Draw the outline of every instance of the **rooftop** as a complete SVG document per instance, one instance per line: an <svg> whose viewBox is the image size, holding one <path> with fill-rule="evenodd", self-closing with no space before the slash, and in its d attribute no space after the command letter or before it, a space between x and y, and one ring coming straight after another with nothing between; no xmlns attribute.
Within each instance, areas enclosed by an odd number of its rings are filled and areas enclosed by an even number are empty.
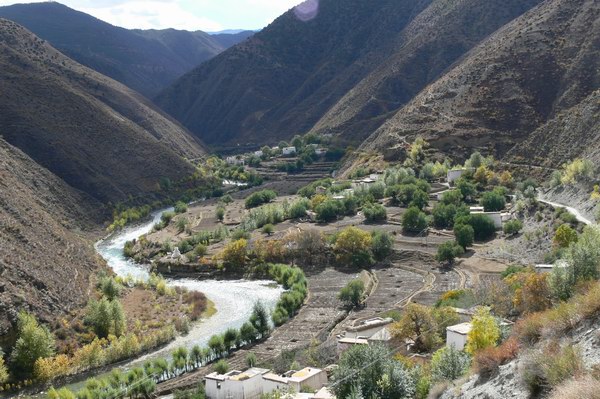
<svg viewBox="0 0 600 399"><path fill-rule="evenodd" d="M472 325L471 323L467 322L463 323L452 326L447 327L447 331L451 331L462 335L466 335L471 331Z"/></svg>
<svg viewBox="0 0 600 399"><path fill-rule="evenodd" d="M294 372L291 376L289 380L296 382L300 382L312 377L322 372L322 370L320 369L307 367L299 371Z"/></svg>
<svg viewBox="0 0 600 399"><path fill-rule="evenodd" d="M342 338L338 340L338 343L345 344L352 344L350 345L358 344L356 345L362 344L366 345L368 344L368 340L363 338Z"/></svg>

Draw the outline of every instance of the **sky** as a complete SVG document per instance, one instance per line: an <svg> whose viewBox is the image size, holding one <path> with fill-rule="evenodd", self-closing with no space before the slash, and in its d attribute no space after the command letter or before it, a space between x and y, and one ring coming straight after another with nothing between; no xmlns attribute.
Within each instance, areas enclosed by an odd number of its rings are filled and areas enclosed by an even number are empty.
<svg viewBox="0 0 600 399"><path fill-rule="evenodd" d="M160 29L171 28L189 30L217 31L227 29L261 29L285 12L300 3L302 0L59 0L59 2L77 10L87 13L112 24L126 28L153 29ZM18 2L32 2L34 1L0 0L0 5L9 5Z"/></svg>

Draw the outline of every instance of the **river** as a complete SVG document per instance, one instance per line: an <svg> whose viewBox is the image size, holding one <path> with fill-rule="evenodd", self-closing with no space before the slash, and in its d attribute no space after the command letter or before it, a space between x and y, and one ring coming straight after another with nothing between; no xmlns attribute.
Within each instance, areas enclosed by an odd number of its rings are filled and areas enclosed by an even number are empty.
<svg viewBox="0 0 600 399"><path fill-rule="evenodd" d="M270 311L274 308L283 290L271 281L254 281L244 280L228 281L181 279L167 280L169 285L184 287L192 291L202 292L215 305L217 312L211 317L193 324L188 335L179 337L164 348L138 358L129 363L128 366L150 359L161 357L169 357L175 348L183 346L190 348L195 345L205 346L212 335L222 333L229 328L238 328L249 319L254 305L257 301L262 302ZM95 246L97 251L106 261L116 274L122 277L132 276L138 279L147 279L149 275L149 266L137 264L126 258L123 253L123 248L126 241L132 240L150 232L154 224L160 220L163 210L152 214L152 220L146 223L127 228L100 241Z"/></svg>

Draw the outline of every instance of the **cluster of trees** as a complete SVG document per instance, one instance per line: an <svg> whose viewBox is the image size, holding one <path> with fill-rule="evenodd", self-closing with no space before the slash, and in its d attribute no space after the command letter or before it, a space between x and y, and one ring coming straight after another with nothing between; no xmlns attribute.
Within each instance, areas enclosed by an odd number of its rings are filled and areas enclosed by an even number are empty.
<svg viewBox="0 0 600 399"><path fill-rule="evenodd" d="M272 314L273 323L278 327L283 324L296 314L303 304L308 294L308 284L304 272L299 268L281 264L272 264L267 266L267 270L269 277L274 279L278 283L282 285L287 291L282 294Z"/></svg>
<svg viewBox="0 0 600 399"><path fill-rule="evenodd" d="M365 286L364 282L360 279L356 279L351 281L344 287L340 291L338 297L345 305L351 308L358 307L361 303L363 299L365 292Z"/></svg>
<svg viewBox="0 0 600 399"><path fill-rule="evenodd" d="M333 237L333 251L336 257L336 260L339 265L350 265L356 267L361 267L370 265L375 260L383 260L392 253L393 240L390 234L386 232L377 231L370 233L355 227L348 227L343 230Z"/></svg>
<svg viewBox="0 0 600 399"><path fill-rule="evenodd" d="M262 190L254 193L247 197L245 201L245 207L248 209L254 208L259 206L270 202L277 198L277 193L272 190Z"/></svg>
<svg viewBox="0 0 600 399"><path fill-rule="evenodd" d="M142 219L148 216L153 208L153 205L144 205L144 206L128 208L129 209L116 209L113 213L113 223L108 227L108 231L110 232L124 228L128 224Z"/></svg>

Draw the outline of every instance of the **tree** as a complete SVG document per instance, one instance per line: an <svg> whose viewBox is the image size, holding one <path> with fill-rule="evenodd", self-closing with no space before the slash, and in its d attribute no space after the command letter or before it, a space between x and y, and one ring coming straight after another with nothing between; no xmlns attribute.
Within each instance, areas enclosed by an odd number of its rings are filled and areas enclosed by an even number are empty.
<svg viewBox="0 0 600 399"><path fill-rule="evenodd" d="M577 242L573 243L569 248L567 258L574 284L580 281L595 280L600 277L600 228L596 226L587 226L579 237Z"/></svg>
<svg viewBox="0 0 600 399"><path fill-rule="evenodd" d="M226 266L231 267L235 269L241 269L245 265L247 257L247 251L248 243L246 239L240 239L235 241L228 243L222 251L221 254L221 258Z"/></svg>
<svg viewBox="0 0 600 399"><path fill-rule="evenodd" d="M441 197L440 202L445 205L454 205L457 207L461 205L462 204L463 196L460 190L456 189L452 190L450 190L443 193Z"/></svg>
<svg viewBox="0 0 600 399"><path fill-rule="evenodd" d="M519 233L523 228L524 227L522 222L516 218L505 223L503 227L503 232L507 235L514 235Z"/></svg>
<svg viewBox="0 0 600 399"><path fill-rule="evenodd" d="M215 365L213 368L213 370L219 374L224 374L228 372L229 370L229 364L224 360L219 360Z"/></svg>
<svg viewBox="0 0 600 399"><path fill-rule="evenodd" d="M385 259L392 254L394 241L392 236L390 233L383 231L374 231L372 234L371 250L375 259L381 261Z"/></svg>
<svg viewBox="0 0 600 399"><path fill-rule="evenodd" d="M477 310L471 322L471 329L467 336L467 344L465 349L468 354L475 355L479 350L495 346L500 338L500 329L495 319L491 314L489 308L485 307L480 307Z"/></svg>
<svg viewBox="0 0 600 399"><path fill-rule="evenodd" d="M476 196L477 192L477 188L474 184L463 177L456 180L455 185L461 193L463 199L470 201Z"/></svg>
<svg viewBox="0 0 600 399"><path fill-rule="evenodd" d="M180 201L175 204L174 209L175 213L179 214L187 212L188 208L187 204L183 202Z"/></svg>
<svg viewBox="0 0 600 399"><path fill-rule="evenodd" d="M11 356L11 362L13 366L14 375L20 378L31 376L33 371L36 360L40 358L47 358L53 356L55 351L55 340L53 336L46 326L40 325L33 315L25 312L21 312L18 317L17 329L18 331L18 337Z"/></svg>
<svg viewBox="0 0 600 399"><path fill-rule="evenodd" d="M7 368L5 364L4 355L4 354L0 349L0 385L1 385L7 382L9 378L9 373Z"/></svg>
<svg viewBox="0 0 600 399"><path fill-rule="evenodd" d="M359 345L351 348L342 355L334 375L336 383L333 387L333 392L337 398L349 398L351 394L355 397L387 399L405 399L412 398L415 392L415 381L410 371L401 363L393 359L389 350L384 345Z"/></svg>
<svg viewBox="0 0 600 399"><path fill-rule="evenodd" d="M466 353L458 350L452 344L436 351L433 355L431 362L431 369L432 379L437 382L442 381L452 381L464 375L469 369L471 362L471 357Z"/></svg>
<svg viewBox="0 0 600 399"><path fill-rule="evenodd" d="M556 245L561 248L567 248L573 243L577 242L578 238L577 232L568 224L562 224L557 230L553 240Z"/></svg>
<svg viewBox="0 0 600 399"><path fill-rule="evenodd" d="M474 236L476 240L480 241L484 241L493 237L496 231L495 224L491 218L484 214L473 214L465 216L458 216L455 221L455 226L463 224L464 225L469 225L473 228L474 232Z"/></svg>
<svg viewBox="0 0 600 399"><path fill-rule="evenodd" d="M505 197L495 190L491 192L487 192L483 194L481 200L481 204L486 212L497 212L502 210L506 207L506 202Z"/></svg>
<svg viewBox="0 0 600 399"><path fill-rule="evenodd" d="M438 327L435 319L432 314L432 309L420 304L410 303L405 309L401 319L393 325L393 334L398 338L402 340L411 339L414 343L414 349L418 352L428 352L435 347L442 343L442 339L438 332Z"/></svg>
<svg viewBox="0 0 600 399"><path fill-rule="evenodd" d="M124 334L126 326L126 320L123 308L119 300L114 300L110 302L111 323L112 325L112 331L115 336L119 337Z"/></svg>
<svg viewBox="0 0 600 399"><path fill-rule="evenodd" d="M405 231L412 232L421 232L427 228L428 224L426 216L419 208L415 207L410 207L404 214L402 220L402 224Z"/></svg>
<svg viewBox="0 0 600 399"><path fill-rule="evenodd" d="M441 263L446 263L450 265L454 263L455 258L464 254L464 248L455 241L448 241L441 244L438 248L436 256L436 260Z"/></svg>
<svg viewBox="0 0 600 399"><path fill-rule="evenodd" d="M216 209L215 215L218 221L223 222L225 214L225 208L221 206L218 206Z"/></svg>
<svg viewBox="0 0 600 399"><path fill-rule="evenodd" d="M338 234L334 245L333 250L336 255L336 260L343 264L351 264L355 266L362 266L370 264L372 262L370 251L372 240L371 235L367 232L355 227L348 227Z"/></svg>
<svg viewBox="0 0 600 399"><path fill-rule="evenodd" d="M256 366L257 362L257 358L255 354L253 352L249 352L246 356L246 365L251 368Z"/></svg>
<svg viewBox="0 0 600 399"><path fill-rule="evenodd" d="M103 294L107 299L111 301L115 299L121 295L121 285L116 282L114 278L106 277L101 280L100 285L101 290Z"/></svg>
<svg viewBox="0 0 600 399"><path fill-rule="evenodd" d="M222 356L225 351L225 345L224 343L223 336L219 335L214 335L209 338L209 340L207 344L213 355L213 358L218 358Z"/></svg>
<svg viewBox="0 0 600 399"><path fill-rule="evenodd" d="M373 204L371 205L367 205L363 210L365 217L367 222L371 223L384 222L387 218L387 212L385 207L379 204Z"/></svg>
<svg viewBox="0 0 600 399"><path fill-rule="evenodd" d="M334 221L340 216L345 213L345 208L343 204L339 201L335 200L326 200L314 208L316 213L317 221L321 223L326 223Z"/></svg>
<svg viewBox="0 0 600 399"><path fill-rule="evenodd" d="M465 164L466 167L474 168L476 169L483 165L483 157L480 152L476 151L471 154L471 155L469 159Z"/></svg>
<svg viewBox="0 0 600 399"><path fill-rule="evenodd" d="M342 288L337 297L348 306L351 307L358 307L362 300L365 290L365 286L363 281L359 279L356 279L349 282L346 286Z"/></svg>
<svg viewBox="0 0 600 399"><path fill-rule="evenodd" d="M112 321L112 312L111 303L105 298L103 298L99 301L91 300L88 305L85 318L85 322L92 327L96 335L100 338L107 338L111 331Z"/></svg>
<svg viewBox="0 0 600 399"><path fill-rule="evenodd" d="M270 331L269 316L267 311L262 302L256 302L254 306L253 311L250 318L250 322L262 338L266 337Z"/></svg>
<svg viewBox="0 0 600 399"><path fill-rule="evenodd" d="M465 250L473 244L474 240L474 230L472 226L468 225L458 225L454 227L454 233L457 243Z"/></svg>
<svg viewBox="0 0 600 399"><path fill-rule="evenodd" d="M230 351L232 347L236 347L238 343L240 340L240 333L237 329L233 328L228 328L223 335L223 340L226 352Z"/></svg>
<svg viewBox="0 0 600 399"><path fill-rule="evenodd" d="M253 342L256 340L257 336L257 331L253 324L249 322L245 322L240 329L240 338L243 342L248 344Z"/></svg>

